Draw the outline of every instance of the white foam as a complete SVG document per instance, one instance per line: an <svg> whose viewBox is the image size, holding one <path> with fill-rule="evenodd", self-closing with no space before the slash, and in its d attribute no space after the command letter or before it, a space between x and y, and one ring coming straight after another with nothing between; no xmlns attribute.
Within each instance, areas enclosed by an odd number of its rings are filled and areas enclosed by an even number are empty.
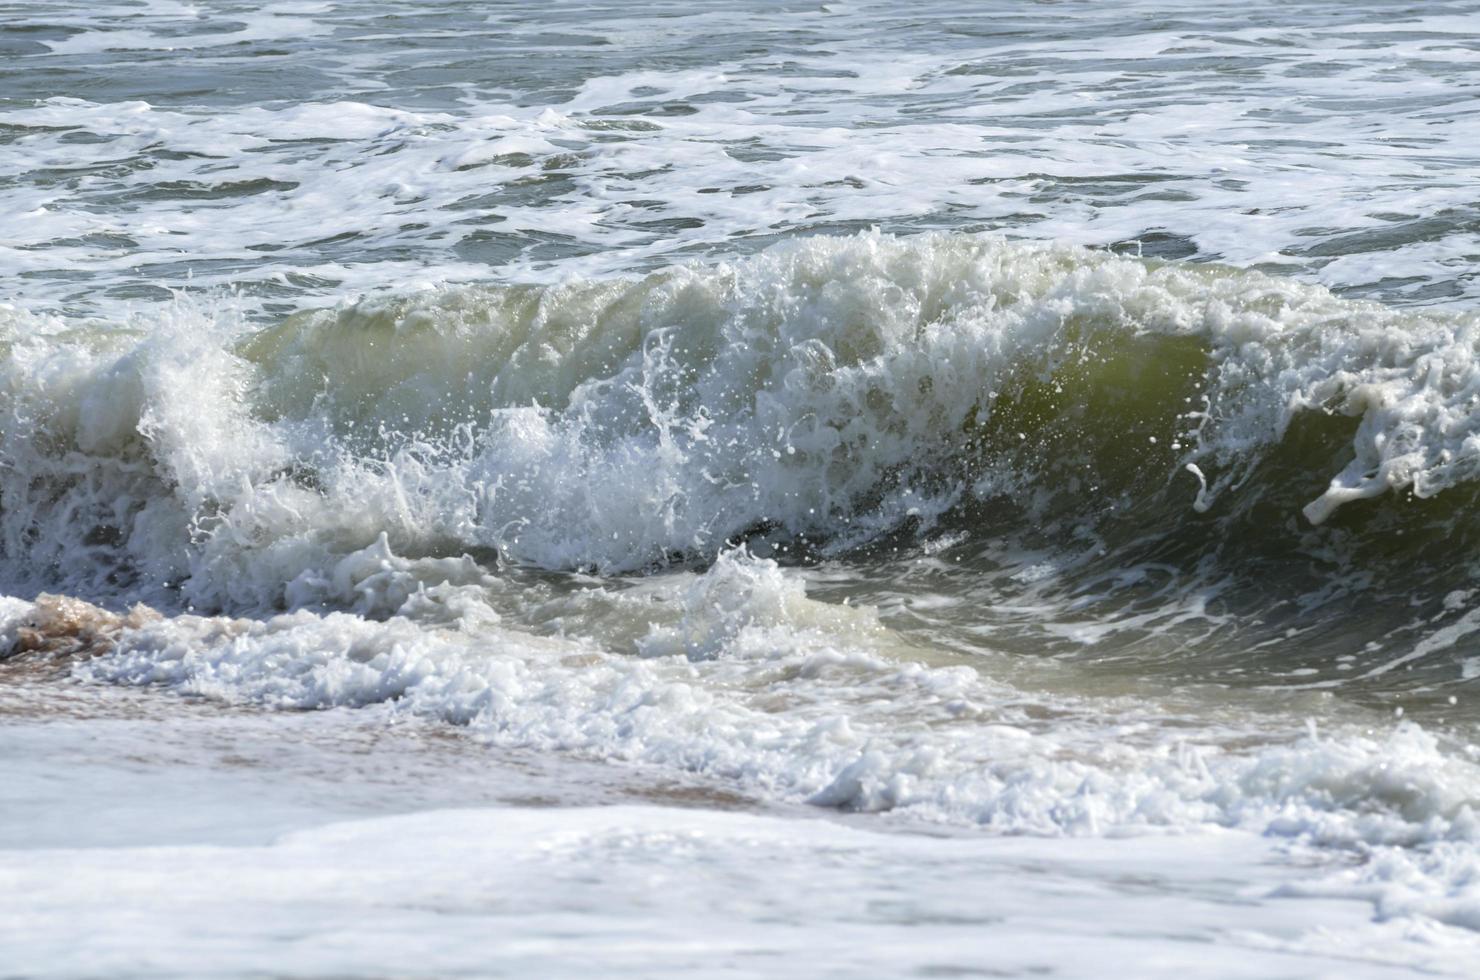
<svg viewBox="0 0 1480 980"><path fill-rule="evenodd" d="M987 840L883 834L821 821L623 806L584 809L448 810L328 824L281 837L267 847L167 846L0 852L0 931L12 968L37 977L113 974L124 970L209 976L290 970L300 976L395 973L563 975L595 969L607 976L813 976L933 972L1198 977L1470 975L1480 963L1475 935L1439 924L1371 923L1366 902L1272 896L1295 873L1265 862L1267 848L1242 835L1135 842Z"/></svg>
<svg viewBox="0 0 1480 980"><path fill-rule="evenodd" d="M826 9L622 11L421 9L388 25L385 4L262 3L222 21L175 3L20 11L19 97L4 106L2 209L20 217L0 251L13 304L0 307L0 589L65 589L73 599L0 600L0 654L24 650L16 673L80 657L74 677L340 719L463 725L471 742L628 765L640 776L690 775L764 799L889 814L886 820L1055 838L939 840L664 811L436 815L314 831L267 847L45 852L0 857L0 924L28 974L281 969L284 933L340 936L303 971L488 970L487 936L504 937L510 971L551 972L558 936L607 970L746 968L740 949L771 948L804 973L996 966L1098 975L1115 955L1187 975L1220 943L1219 975L1423 969L1472 973L1478 767L1449 737L1336 702L1156 684L1087 691L1058 663L971 645L970 659L884 628L875 610L815 601L803 573L731 548L732 539L768 527L761 549L804 534L825 557L996 496L1046 509L1031 466L963 458L998 396L1051 380L1063 359L1147 348L1193 366L1191 414L1148 435L1191 510L1214 512L1302 413L1342 413L1356 423L1349 457L1311 473L1310 522L1362 498L1448 493L1480 468L1472 188L1480 115L1465 113L1474 24L1457 16L1296 3L1250 18L1247 5L1184 12L1172 23L1151 4L1008 12L829 4ZM1214 596L1194 592L1096 624L1037 603L1063 555L1024 561L1010 609L1042 636L1101 651L1119 629L1230 622ZM314 67L314 73L191 95L192 72L248 63ZM1382 661L1391 672L1470 639L1463 598L1419 642ZM1072 244L1144 249L1281 269L1293 278L1113 258ZM647 570L678 554L713 565L642 580L538 577L527 569ZM1314 283L1460 312L1408 313L1337 299ZM984 922L962 883L1015 892ZM77 600L156 602L168 616L109 614ZM898 574L936 574L960 538L930 535L943 551ZM1110 505L1093 475L1069 488L1087 510ZM218 299L154 303L170 288L215 291ZM803 236L873 226L928 235ZM1318 878L1291 881L1290 855L1321 864ZM739 941L705 931L718 915L745 928ZM727 258L631 279L693 254ZM1013 245L974 233L983 228L1058 245ZM558 285L447 287L491 278ZM51 786L33 769L3 787ZM283 912L287 884L309 898Z"/></svg>
<svg viewBox="0 0 1480 980"><path fill-rule="evenodd" d="M27 274L22 297L33 305L114 310L162 286L247 284L252 296L322 297L416 280L476 280L511 263L521 278L622 272L665 264L674 256L754 246L791 233L879 224L890 230L991 227L1023 237L1101 245L1170 238L1181 251L1242 265L1271 262L1303 278L1410 302L1464 305L1475 298L1473 200L1459 174L1473 168L1480 139L1465 87L1475 48L1473 19L1382 7L1331 12L1317 3L1285 3L1252 25L1242 11L1205 7L1169 24L1153 4L1076 8L1071 18L1027 8L1007 14L926 4L906 15L866 6L821 10L673 11L574 12L582 28L562 43L543 20L519 9L384 22L381 3L344 9L279 1L210 22L190 6L102 7L80 14L38 10L50 51L24 55L24 64L64 71L135 71L111 46L207 66L229 44L273 41L323 72L290 92L262 86L202 106L168 86L148 99L58 99L6 107L4 121L25 129L4 151L17 178L0 191L5 211L26 216L0 251L7 268ZM204 189L272 180L253 192L181 197L181 185ZM435 82L418 80L430 44L447 67ZM526 77L515 59L537 59L542 70ZM766 37L749 48L728 38Z"/></svg>
<svg viewBox="0 0 1480 980"><path fill-rule="evenodd" d="M1235 749L1244 727L1208 728L1202 746L1188 744L1166 706L1103 698L1081 704L1052 698L1041 715L1032 697L962 666L925 666L864 609L821 605L806 598L797 582L771 562L727 554L704 576L670 578L624 600L592 595L581 602L625 602L627 619L656 623L625 652L615 634L602 643L571 637L540 637L502 625L474 586L416 587L409 573L400 572L401 613L381 623L346 613L296 613L259 621L183 616L126 629L113 653L78 665L79 676L118 683L163 685L183 693L299 710L389 703L400 713L462 724L494 745L570 752L589 758L629 761L722 779L766 796L1016 832L1058 835L1096 835L1227 826L1346 846L1407 845L1474 838L1477 828L1470 806L1480 795L1480 770L1410 723L1379 737L1348 730ZM1142 736L1106 739L1106 725ZM372 578L387 574L362 562Z"/></svg>
<svg viewBox="0 0 1480 980"><path fill-rule="evenodd" d="M420 569L380 548L341 566L349 593L406 596L397 614L380 623L345 613L284 615L264 621L185 617L129 625L112 652L78 665L77 675L295 711L275 726L256 715L198 711L172 718L146 702L129 706L126 722L99 721L37 690L31 718L4 717L6 818L47 815L0 851L0 932L14 968L39 976L113 973L124 960L158 971L235 973L282 960L281 934L355 937L294 955L306 976L391 968L413 956L418 969L460 970L497 935L508 967L543 973L583 956L601 957L607 972L716 969L757 948L789 949L789 964L878 964L881 934L896 965L1010 963L1078 974L1153 957L1166 971L1302 972L1356 959L1365 975L1419 969L1463 975L1476 955L1472 886L1480 771L1412 724L1375 736L1341 725L1280 737L1266 719L1181 715L1146 698L1043 699L957 668L923 666L865 610L821 606L776 564L727 554L711 572L570 596L562 620L573 623L577 606L620 606L655 625L626 651L570 637L535 637L501 624L480 585L415 587ZM637 808L446 811L344 823L345 816L494 793L529 792L530 774L501 775L507 754L470 755L445 738L398 747L393 733L414 719L458 722L483 744L628 762L631 787L691 774L766 799L889 812L899 830L925 821L991 829L1007 836L919 836L810 820ZM603 790L548 761L558 800ZM100 824L81 793L115 785L113 818ZM4 638L38 611L11 599L3 608ZM1042 950L1022 940L1037 930L1057 938ZM59 818L70 849L55 846ZM709 932L719 908L725 935Z"/></svg>
<svg viewBox="0 0 1480 980"><path fill-rule="evenodd" d="M1047 493L1051 488L1009 457L963 459L962 432L992 419L994 401L1077 356L1108 357L1136 341L1189 340L1208 366L1198 409L1169 424L1147 465L1165 465L1169 483L1190 463L1203 479L1187 489L1189 509L1207 510L1227 488L1241 484L1300 412L1339 412L1359 418L1349 462L1304 513L1318 523L1344 502L1405 489L1422 498L1474 477L1480 456L1472 402L1480 396L1474 316L1404 315L1266 276L1148 264L1072 248L1024 246L959 234L894 239L876 234L807 240L738 262L682 267L642 280L506 289L435 290L395 299L368 299L253 335L231 312L180 304L127 330L12 314L3 383L15 410L3 429L6 551L96 585L124 561L133 575L133 595L162 600L167 581L198 605L241 609L329 600L335 563L385 534L396 553L437 555L484 548L514 562L548 568L640 569L679 555L713 556L737 535L767 523L846 549L906 520L929 521L964 498ZM86 534L117 538L110 546L83 546ZM1104 436L1091 427L1078 436L1088 446Z"/></svg>

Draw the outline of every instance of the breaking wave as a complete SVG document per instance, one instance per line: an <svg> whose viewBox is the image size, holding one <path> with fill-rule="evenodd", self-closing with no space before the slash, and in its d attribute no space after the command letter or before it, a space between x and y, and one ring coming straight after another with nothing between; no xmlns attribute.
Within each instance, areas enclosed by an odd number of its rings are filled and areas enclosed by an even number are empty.
<svg viewBox="0 0 1480 980"><path fill-rule="evenodd" d="M1093 536L1103 549L1156 537L1160 551L1279 548L1332 524L1318 548L1344 536L1387 553L1473 539L1469 502L1480 457L1480 390L1475 317L1400 312L1266 275L957 235L807 239L739 262L679 267L644 279L432 290L298 314L263 330L221 311L182 305L131 324L82 323L9 311L0 327L0 385L8 405L0 432L0 549L24 587L243 611L334 600L333 566L385 534L397 554L471 556L484 563L616 573L710 559L736 541L762 539L779 554L841 555L938 527ZM1443 492L1454 504L1418 504Z"/></svg>
<svg viewBox="0 0 1480 980"><path fill-rule="evenodd" d="M38 664L72 662L75 676L293 709L373 705L466 725L493 741L705 773L781 798L1047 833L1220 824L1365 845L1473 839L1474 765L1445 733L1402 723L1388 738L1362 727L1371 712L1337 713L1332 734L1290 741L1290 720L1317 710L1268 689L1332 688L1385 709L1394 690L1460 717L1450 686L1475 674L1466 651L1480 626L1473 577L1480 399L1475 317L1396 311L1266 275L958 235L808 239L737 262L681 267L638 280L428 290L302 313L266 327L183 303L133 323L72 322L11 311L3 322L0 537L10 595L67 594L6 601L0 655ZM1065 680L1035 666L1077 657L1085 672ZM1149 683L1167 692L1155 705L1137 703Z"/></svg>

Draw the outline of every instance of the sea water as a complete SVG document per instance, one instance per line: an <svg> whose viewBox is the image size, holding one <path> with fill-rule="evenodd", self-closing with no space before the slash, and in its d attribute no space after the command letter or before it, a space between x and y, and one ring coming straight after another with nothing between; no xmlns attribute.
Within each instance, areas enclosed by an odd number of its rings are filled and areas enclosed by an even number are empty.
<svg viewBox="0 0 1480 980"><path fill-rule="evenodd" d="M0 9L0 701L0 962L16 976L663 975L1467 976L1480 969L1480 562L1480 210L1480 4L1014 4L372 3L31 3Z"/></svg>

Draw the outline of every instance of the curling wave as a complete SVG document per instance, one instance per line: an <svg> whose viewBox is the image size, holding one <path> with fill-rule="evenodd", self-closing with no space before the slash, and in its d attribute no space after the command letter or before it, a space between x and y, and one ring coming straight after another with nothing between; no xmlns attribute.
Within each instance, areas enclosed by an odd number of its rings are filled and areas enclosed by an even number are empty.
<svg viewBox="0 0 1480 980"><path fill-rule="evenodd" d="M11 591L58 586L73 594L240 611L335 601L332 569L385 533L395 553L420 557L472 555L479 563L622 573L678 561L706 562L743 538L783 553L846 554L940 527L1094 538L1101 552L1129 544L1187 563L1210 547L1270 548L1284 538L1318 550L1343 535L1392 553L1395 530L1411 529L1414 545L1473 540L1469 502L1480 459L1480 375L1476 317L1395 311L1268 275L949 234L903 238L867 235L802 240L737 262L679 267L638 280L431 290L407 296L366 298L259 329L231 315L182 305L129 324L80 323L10 311L0 323L0 385L7 407L0 429L0 554L10 560ZM1303 537L1320 523L1342 525L1314 545ZM1364 499L1378 504L1345 524L1338 517ZM1441 507L1400 504L1443 494L1456 500Z"/></svg>

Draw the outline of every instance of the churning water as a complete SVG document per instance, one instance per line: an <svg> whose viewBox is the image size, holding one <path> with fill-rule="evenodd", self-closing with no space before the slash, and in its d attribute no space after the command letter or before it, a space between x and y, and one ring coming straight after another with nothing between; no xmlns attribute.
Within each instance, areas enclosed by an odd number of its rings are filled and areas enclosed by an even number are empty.
<svg viewBox="0 0 1480 980"><path fill-rule="evenodd" d="M272 973L691 972L968 971L1233 975L1468 972L1480 963L1480 709L1470 698L1480 675L1480 7L1472 3L1008 4L472 4L368 2L29 4L0 7L0 272L0 729L15 815L0 873L23 973ZM636 807L446 811L523 799L489 788L518 770L545 802ZM303 949L297 931L357 937L355 947ZM469 921L519 941L490 950L462 933ZM88 819L101 785L132 818ZM305 888L302 910L282 922L276 887ZM95 739L127 747L78 767ZM242 746L223 763L201 736ZM143 932L116 905L153 912Z"/></svg>

